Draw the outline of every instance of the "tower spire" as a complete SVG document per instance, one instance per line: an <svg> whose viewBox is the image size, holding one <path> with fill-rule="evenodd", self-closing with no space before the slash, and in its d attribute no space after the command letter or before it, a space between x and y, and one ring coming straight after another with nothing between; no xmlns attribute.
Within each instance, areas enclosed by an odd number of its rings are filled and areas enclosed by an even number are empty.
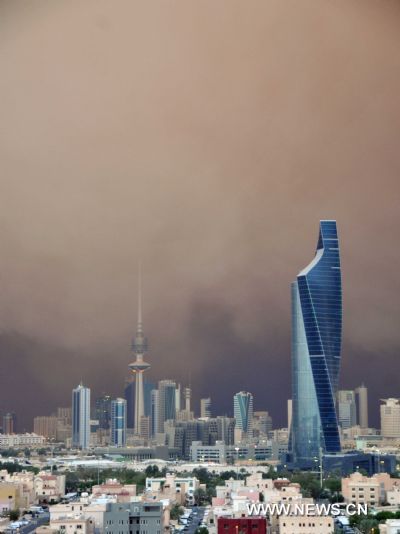
<svg viewBox="0 0 400 534"><path fill-rule="evenodd" d="M143 332L142 311L142 279L141 266L141 262L139 262L138 269L138 318L137 329L137 333L141 333Z"/></svg>
<svg viewBox="0 0 400 534"><path fill-rule="evenodd" d="M137 327L136 334L132 342L132 349L135 354L140 360L143 356L147 351L148 346L146 338L143 331L142 306L142 281L141 266L141 262L139 262L138 269L138 308Z"/></svg>

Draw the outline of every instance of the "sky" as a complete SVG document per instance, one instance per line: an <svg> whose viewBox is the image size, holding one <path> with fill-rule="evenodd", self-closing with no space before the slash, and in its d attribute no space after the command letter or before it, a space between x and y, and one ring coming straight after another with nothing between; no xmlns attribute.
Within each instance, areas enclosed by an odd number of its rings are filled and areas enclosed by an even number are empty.
<svg viewBox="0 0 400 534"><path fill-rule="evenodd" d="M400 6L399 2L309 0L304 2L270 0L104 1L67 2L2 0L0 10L0 411L15 410L21 429L31 429L33 415L46 415L70 402L72 388L82 380L97 394L121 395L131 359L130 346L136 323L138 262L142 261L144 329L149 339L150 380L173 378L192 387L196 412L200 397L212 396L214 413L232 414L232 394L244 389L253 392L255 409L268 409L277 427L286 425L286 399L290 397L290 283L315 254L319 219L337 219L340 239L343 282L343 339L341 388L353 388L364 382L369 387L371 423L378 425L379 398L399 395L400 319L399 277L400 179Z"/></svg>

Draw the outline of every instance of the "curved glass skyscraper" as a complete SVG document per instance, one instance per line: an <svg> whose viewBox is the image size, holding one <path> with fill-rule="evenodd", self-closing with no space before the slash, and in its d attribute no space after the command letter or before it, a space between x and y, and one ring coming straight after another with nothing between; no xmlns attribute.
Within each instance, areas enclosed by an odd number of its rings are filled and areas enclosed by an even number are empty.
<svg viewBox="0 0 400 534"><path fill-rule="evenodd" d="M291 436L291 451L296 462L313 461L319 457L320 449L325 453L340 452L340 443L335 402L340 365L342 320L342 300L340 260L336 221L321 221L316 254L311 263L297 275L297 279L292 285L292 368L293 410Z"/></svg>

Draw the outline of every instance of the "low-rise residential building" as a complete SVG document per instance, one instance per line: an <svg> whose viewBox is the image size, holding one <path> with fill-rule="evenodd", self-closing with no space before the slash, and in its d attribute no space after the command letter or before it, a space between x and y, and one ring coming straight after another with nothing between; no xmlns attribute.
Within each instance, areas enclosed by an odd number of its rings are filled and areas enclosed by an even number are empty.
<svg viewBox="0 0 400 534"><path fill-rule="evenodd" d="M92 520L82 515L82 516L76 515L78 516L65 516L50 520L50 528L58 532L65 534L95 534L94 525Z"/></svg>
<svg viewBox="0 0 400 534"><path fill-rule="evenodd" d="M35 533L36 534L56 534L60 531L56 528L53 528L48 525L44 525L36 528Z"/></svg>
<svg viewBox="0 0 400 534"><path fill-rule="evenodd" d="M98 485L92 487L92 494L93 498L98 498L104 496L110 496L115 497L117 502L130 502L132 497L136 496L136 484L122 485L118 480L114 479L108 479L105 483Z"/></svg>
<svg viewBox="0 0 400 534"><path fill-rule="evenodd" d="M57 474L57 475L45 473L40 473L34 477L34 490L36 499L38 503L54 503L59 501L65 494L65 484L66 478L64 474Z"/></svg>
<svg viewBox="0 0 400 534"><path fill-rule="evenodd" d="M88 497L83 497L81 501L63 504L58 504L50 507L50 516L51 522L56 521L62 518L81 516L92 521L96 533L102 533L104 530L104 515L110 500L105 499L101 500L90 501Z"/></svg>
<svg viewBox="0 0 400 534"><path fill-rule="evenodd" d="M140 500L140 498L131 497L132 501L117 502L118 496L95 498L91 495L84 494L79 501L65 504L58 504L50 507L50 526L65 526L68 533L67 525L75 525L74 520L85 521L85 526L77 527L76 532L81 533L81 528L86 528L88 533L101 534L161 534L165 520L165 511L162 503L157 501L149 502Z"/></svg>
<svg viewBox="0 0 400 534"><path fill-rule="evenodd" d="M400 485L394 485L391 489L386 492L386 502L391 506L395 506L400 507Z"/></svg>
<svg viewBox="0 0 400 534"><path fill-rule="evenodd" d="M266 518L262 517L242 517L238 518L230 517L219 517L217 523L217 534L236 534L243 532L254 534L267 534L267 522Z"/></svg>
<svg viewBox="0 0 400 534"><path fill-rule="evenodd" d="M342 479L342 492L345 502L356 504L365 504L371 506L376 506L387 501L387 492L393 489L393 488L400 480L391 478L389 474L385 473L379 473L369 477L365 476L358 472L354 472L348 477Z"/></svg>
<svg viewBox="0 0 400 534"><path fill-rule="evenodd" d="M0 513L6 513L12 510L20 509L24 506L23 497L22 485L14 483L9 482L0 483Z"/></svg>
<svg viewBox="0 0 400 534"><path fill-rule="evenodd" d="M290 516L281 515L279 518L279 534L333 534L334 530L334 522L332 517L326 516L306 516L288 515Z"/></svg>
<svg viewBox="0 0 400 534"><path fill-rule="evenodd" d="M182 504L193 505L195 501L195 493L197 489L205 489L205 486L200 484L199 480L195 477L178 477L174 474L168 473L166 477L152 478L146 478L146 496L151 496L156 499L168 498Z"/></svg>
<svg viewBox="0 0 400 534"><path fill-rule="evenodd" d="M18 488L15 492L15 500L9 500L9 504L8 509L16 509L27 508L35 502L35 495L33 486L34 482L34 473L25 471L13 473L12 474L5 470L0 470L0 493L4 496L7 492L7 488L13 487ZM5 502L1 500L0 508L5 506Z"/></svg>
<svg viewBox="0 0 400 534"><path fill-rule="evenodd" d="M9 473L5 470L0 470L0 491L2 495L8 487L14 486L19 488L16 494L17 498L15 503L17 508L29 508L30 505L34 504L58 502L61 497L65 495L65 474L51 474L47 472L41 472L36 475L31 471L25 471Z"/></svg>
<svg viewBox="0 0 400 534"><path fill-rule="evenodd" d="M152 503L142 502L133 502L128 504L112 503L107 506L107 510L104 515L104 528L107 534L162 534L163 528L163 507L161 503L157 502Z"/></svg>
<svg viewBox="0 0 400 534"><path fill-rule="evenodd" d="M205 445L200 441L192 441L190 449L190 454L192 462L210 462L222 464L231 461L255 461L277 460L283 455L287 453L288 449L287 442L283 442L275 440L265 440L257 444L250 444L240 443L236 446L228 445L221 441L216 441L215 445Z"/></svg>
<svg viewBox="0 0 400 534"><path fill-rule="evenodd" d="M385 523L379 525L379 530L380 534L399 534L400 530L400 519L387 519Z"/></svg>
<svg viewBox="0 0 400 534"><path fill-rule="evenodd" d="M262 473L254 473L246 477L246 486L258 489L260 492L266 490L272 490L274 487L274 483L273 479L269 478L263 478Z"/></svg>

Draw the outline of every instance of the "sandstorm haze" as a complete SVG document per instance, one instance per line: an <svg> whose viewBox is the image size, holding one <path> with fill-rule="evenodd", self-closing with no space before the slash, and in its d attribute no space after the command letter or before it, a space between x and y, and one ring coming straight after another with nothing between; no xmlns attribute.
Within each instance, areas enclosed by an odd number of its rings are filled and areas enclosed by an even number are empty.
<svg viewBox="0 0 400 534"><path fill-rule="evenodd" d="M400 6L399 2L257 1L58 2L2 0L0 10L0 409L17 411L22 426L29 429L33 415L50 413L56 406L70 403L70 389L82 378L94 391L121 394L130 359L129 344L135 329L138 261L143 265L145 331L150 339L151 378L191 381L196 400L209 394L218 413L232 412L232 395L243 388L255 393L255 409L268 409L278 425L285 425L286 400L290 395L290 283L315 253L319 218L337 218L341 241L344 299L344 337L341 386L356 387L362 380L369 386L372 421L377 424L378 397L399 396L400 312L399 284L400 98Z"/></svg>

